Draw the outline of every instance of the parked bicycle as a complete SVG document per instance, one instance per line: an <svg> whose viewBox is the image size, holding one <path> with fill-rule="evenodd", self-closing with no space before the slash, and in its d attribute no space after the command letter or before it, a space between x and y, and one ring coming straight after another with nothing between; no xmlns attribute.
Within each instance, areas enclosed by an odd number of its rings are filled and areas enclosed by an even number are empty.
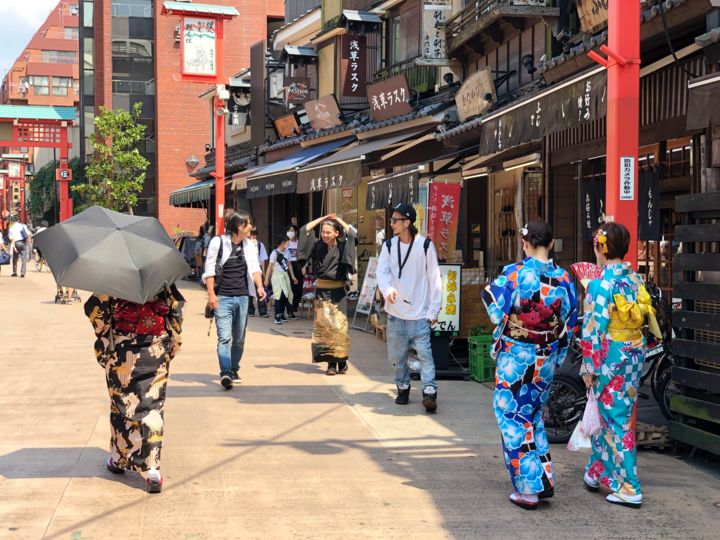
<svg viewBox="0 0 720 540"><path fill-rule="evenodd" d="M579 372L583 358L580 340L581 322L575 328L573 339L566 360L556 373L551 388L544 415L544 419L548 440L552 443L564 443L568 441L576 425L582 417L586 402L586 389ZM647 383L664 417L670 420L676 419L677 415L671 411L669 405L671 397L679 391L671 379L671 372L674 361L670 351L670 343L672 335L671 310L661 291L653 282L648 281L646 288L652 299L663 338L659 341L653 337L649 338L645 362L641 376L639 398L647 399L651 396L641 390Z"/></svg>
<svg viewBox="0 0 720 540"><path fill-rule="evenodd" d="M37 272L42 272L44 268L45 272L50 272L51 270L44 259L41 252L36 248L33 251L33 258L35 262L35 268Z"/></svg>

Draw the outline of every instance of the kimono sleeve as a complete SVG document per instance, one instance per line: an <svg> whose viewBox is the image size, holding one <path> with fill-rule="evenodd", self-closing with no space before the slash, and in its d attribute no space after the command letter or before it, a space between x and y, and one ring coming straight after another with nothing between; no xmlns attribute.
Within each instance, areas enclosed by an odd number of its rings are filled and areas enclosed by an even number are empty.
<svg viewBox="0 0 720 540"><path fill-rule="evenodd" d="M581 374L598 374L607 354L607 349L605 345L605 336L610 320L611 286L609 282L599 279L593 281L589 284L584 303L585 314L582 329L582 348L583 360L581 368Z"/></svg>
<svg viewBox="0 0 720 540"><path fill-rule="evenodd" d="M112 345L112 327L111 323L112 319L111 301L107 295L92 294L84 304L84 310L92 325L96 338L94 345L97 362L104 368L110 360L114 358L116 354Z"/></svg>
<svg viewBox="0 0 720 540"><path fill-rule="evenodd" d="M346 237L342 261L346 268L349 274L356 274L356 256L357 252L356 248L357 244L357 238L356 233L353 227L350 227L346 233Z"/></svg>
<svg viewBox="0 0 720 540"><path fill-rule="evenodd" d="M485 288L481 295L482 299L492 323L499 327L504 326L506 319L509 315L513 304L513 298L516 288L517 283L518 265L511 265L506 267L501 275L494 281Z"/></svg>
<svg viewBox="0 0 720 540"><path fill-rule="evenodd" d="M565 327L563 332L559 339L560 345L558 355L558 365L561 365L567 355L569 347L573 338L578 315L578 305L576 288L572 280L566 271L561 280L561 285L565 290L567 294L563 298L563 303L561 311L562 320L565 321Z"/></svg>
<svg viewBox="0 0 720 540"><path fill-rule="evenodd" d="M317 241L317 238L314 231L308 231L306 226L302 226L299 232L297 254L297 258L301 266L304 266L305 262L312 258Z"/></svg>

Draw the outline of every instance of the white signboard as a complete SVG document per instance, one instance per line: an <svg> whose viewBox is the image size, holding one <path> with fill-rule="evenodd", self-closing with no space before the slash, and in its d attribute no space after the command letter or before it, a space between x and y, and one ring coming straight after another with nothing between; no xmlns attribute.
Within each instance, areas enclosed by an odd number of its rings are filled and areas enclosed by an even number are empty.
<svg viewBox="0 0 720 540"><path fill-rule="evenodd" d="M217 64L216 57L216 20L208 18L184 17L183 40L183 75L215 76Z"/></svg>
<svg viewBox="0 0 720 540"><path fill-rule="evenodd" d="M620 157L620 200L631 201L635 199L635 157Z"/></svg>
<svg viewBox="0 0 720 540"><path fill-rule="evenodd" d="M358 299L356 310L356 313L370 315L371 312L377 286L377 273L378 257L371 257L368 261L366 272Z"/></svg>
<svg viewBox="0 0 720 540"><path fill-rule="evenodd" d="M446 53L446 40L444 23L452 14L452 0L424 0L423 5L423 24L422 53L421 58L416 59L416 64L427 65L446 65L449 63Z"/></svg>
<svg viewBox="0 0 720 540"><path fill-rule="evenodd" d="M442 303L437 323L431 327L434 335L442 335L458 336L460 329L461 284L461 264L439 264L442 282Z"/></svg>
<svg viewBox="0 0 720 540"><path fill-rule="evenodd" d="M21 164L17 162L9 162L7 166L8 172L8 178L21 178Z"/></svg>

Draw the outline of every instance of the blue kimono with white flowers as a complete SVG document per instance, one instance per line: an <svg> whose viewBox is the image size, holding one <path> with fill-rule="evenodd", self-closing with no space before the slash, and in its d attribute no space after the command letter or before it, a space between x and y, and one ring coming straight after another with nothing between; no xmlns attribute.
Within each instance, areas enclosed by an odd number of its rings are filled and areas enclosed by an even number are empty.
<svg viewBox="0 0 720 540"><path fill-rule="evenodd" d="M529 257L520 262L505 267L501 276L486 288L482 296L491 320L496 325L493 355L496 360L496 378L494 396L494 410L501 433L505 460L515 492L523 494L536 494L554 487L553 473L549 445L543 423L544 406L548 397L555 370L565 359L577 319L577 299L575 287L568 273L551 261L545 262Z"/></svg>

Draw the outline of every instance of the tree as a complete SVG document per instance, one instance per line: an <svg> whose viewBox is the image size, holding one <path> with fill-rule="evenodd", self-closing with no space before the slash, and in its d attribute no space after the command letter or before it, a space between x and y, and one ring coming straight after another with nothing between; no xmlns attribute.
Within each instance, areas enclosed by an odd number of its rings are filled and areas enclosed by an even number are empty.
<svg viewBox="0 0 720 540"><path fill-rule="evenodd" d="M52 161L41 168L34 174L29 186L30 191L29 202L31 213L36 222L46 220L50 225L57 222L57 211L58 193L55 172L59 165L58 161ZM78 157L69 160L69 167L71 168L73 177L70 183L71 189L85 181L83 166ZM76 211L81 202L79 194L73 192L73 203Z"/></svg>
<svg viewBox="0 0 720 540"><path fill-rule="evenodd" d="M135 102L132 111L100 109L100 113L95 119L94 149L95 153L92 162L87 165L85 173L88 182L73 187L74 192L79 194L87 205L99 205L115 211L126 211L131 214L138 201L138 196L143 189L147 168L149 161L140 154L138 147L144 136L145 126L139 123L142 105Z"/></svg>

